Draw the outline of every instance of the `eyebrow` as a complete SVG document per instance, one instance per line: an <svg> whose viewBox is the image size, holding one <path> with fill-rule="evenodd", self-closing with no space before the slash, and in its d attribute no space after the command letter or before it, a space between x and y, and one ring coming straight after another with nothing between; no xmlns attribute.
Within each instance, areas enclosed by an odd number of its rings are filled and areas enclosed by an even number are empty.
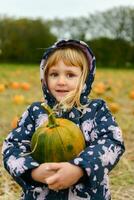
<svg viewBox="0 0 134 200"><path fill-rule="evenodd" d="M78 72L71 70L65 70L65 73L71 73L76 74ZM51 73L58 72L58 70L54 69L53 69L49 72Z"/></svg>

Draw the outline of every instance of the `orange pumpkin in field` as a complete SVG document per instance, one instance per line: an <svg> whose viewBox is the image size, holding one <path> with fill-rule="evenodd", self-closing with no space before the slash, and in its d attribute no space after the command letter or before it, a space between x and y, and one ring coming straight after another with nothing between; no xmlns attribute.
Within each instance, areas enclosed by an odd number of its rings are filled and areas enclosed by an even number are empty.
<svg viewBox="0 0 134 200"><path fill-rule="evenodd" d="M22 82L24 83L21 83L21 88L24 90L29 90L30 88L30 84L26 82Z"/></svg>
<svg viewBox="0 0 134 200"><path fill-rule="evenodd" d="M129 93L129 97L132 99L134 99L134 90L133 90Z"/></svg>
<svg viewBox="0 0 134 200"><path fill-rule="evenodd" d="M109 104L109 105L111 112L115 113L119 111L120 107L118 103L113 102Z"/></svg>
<svg viewBox="0 0 134 200"><path fill-rule="evenodd" d="M104 83L102 82L97 83L94 87L94 92L99 95L103 94L106 90L106 87Z"/></svg>
<svg viewBox="0 0 134 200"><path fill-rule="evenodd" d="M0 92L4 92L5 90L5 85L1 83L0 86Z"/></svg>
<svg viewBox="0 0 134 200"><path fill-rule="evenodd" d="M11 88L14 89L19 89L20 87L20 83L16 82L12 82L10 85Z"/></svg>
<svg viewBox="0 0 134 200"><path fill-rule="evenodd" d="M23 95L15 95L13 98L13 102L16 104L23 104L25 99Z"/></svg>

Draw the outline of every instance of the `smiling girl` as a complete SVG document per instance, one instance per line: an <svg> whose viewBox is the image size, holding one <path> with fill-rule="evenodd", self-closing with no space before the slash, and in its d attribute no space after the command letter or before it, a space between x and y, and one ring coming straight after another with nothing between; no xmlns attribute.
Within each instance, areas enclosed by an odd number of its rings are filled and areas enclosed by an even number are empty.
<svg viewBox="0 0 134 200"><path fill-rule="evenodd" d="M80 97L83 86L88 73L89 73L88 67L88 63L86 57L82 51L73 47L61 47L63 48L59 49L53 53L47 61L45 69L46 73L46 78L48 87L53 96L55 97L58 102L62 102L64 98L64 102L63 104L68 100L71 105L70 106L71 108L76 102L77 106L80 106ZM68 103L66 106L69 106Z"/></svg>
<svg viewBox="0 0 134 200"><path fill-rule="evenodd" d="M54 109L57 108L56 116L68 119L74 122L81 130L84 136L86 144L86 148L76 157L68 162L54 163L44 163L40 164L27 152L31 152L30 145L32 136L37 128L46 121L48 117L40 102L35 102L30 106L28 108L21 117L17 127L10 132L3 145L3 159L5 167L14 179L23 189L23 193L21 199L26 200L109 200L111 199L108 176L110 171L115 167L124 151L124 145L122 137L121 130L113 117L106 104L102 99L90 99L89 95L91 91L92 84L94 80L95 68L95 58L90 48L83 42L75 40L61 40L48 49L43 56L40 67L41 81L44 98L44 102ZM23 154L27 154L24 158Z"/></svg>

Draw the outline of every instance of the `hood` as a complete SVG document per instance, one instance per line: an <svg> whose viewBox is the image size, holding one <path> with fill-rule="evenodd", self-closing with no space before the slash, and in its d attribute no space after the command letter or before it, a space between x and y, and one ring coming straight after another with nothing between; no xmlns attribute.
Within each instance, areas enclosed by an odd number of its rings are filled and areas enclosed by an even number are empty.
<svg viewBox="0 0 134 200"><path fill-rule="evenodd" d="M48 58L56 49L67 46L72 46L77 47L83 51L87 58L89 64L89 68L90 72L87 78L81 94L80 100L81 104L86 104L88 99L89 98L87 98L91 91L93 80L94 82L95 68L96 70L95 61L95 56L94 56L92 51L86 43L82 41L74 40L68 39L70 40L61 40L57 42L52 46L46 49L46 51L43 56L41 61L40 68L40 74L42 87L44 98L46 103L51 107L55 106L57 102L56 101L56 100L50 92L47 87L44 75L44 70L45 64Z"/></svg>

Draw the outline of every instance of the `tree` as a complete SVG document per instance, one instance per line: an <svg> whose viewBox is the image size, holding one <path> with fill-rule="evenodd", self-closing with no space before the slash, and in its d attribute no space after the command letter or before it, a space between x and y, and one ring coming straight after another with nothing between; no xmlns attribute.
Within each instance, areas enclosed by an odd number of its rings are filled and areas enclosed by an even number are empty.
<svg viewBox="0 0 134 200"><path fill-rule="evenodd" d="M50 22L51 32L57 36L57 38L61 39L62 38L71 39L69 38L73 39L86 40L87 34L87 25L88 21L87 21L86 17L74 18L68 17L70 18L65 18L64 20L58 19L54 19L54 20Z"/></svg>
<svg viewBox="0 0 134 200"><path fill-rule="evenodd" d="M5 19L1 19L0 28L0 38L1 60L19 62L38 62L41 58L41 56L46 48L47 48L57 39L50 31L49 27L46 22L45 22L40 19L33 20L24 18L20 19L4 18Z"/></svg>
<svg viewBox="0 0 134 200"><path fill-rule="evenodd" d="M115 39L123 39L132 42L134 41L134 9L129 7L117 7L113 8L104 12L101 12L89 15L88 20L89 21L90 21L88 28L88 32L90 36L90 38L94 38L105 37Z"/></svg>
<svg viewBox="0 0 134 200"><path fill-rule="evenodd" d="M103 38L94 39L93 41L93 39L87 42L88 44L93 50L96 56L97 60L97 65L99 65L105 67L109 66L114 67L123 67L121 68L132 66L133 63L134 65L134 58L133 54L134 46L131 46L129 42L122 39L112 39L101 37Z"/></svg>
<svg viewBox="0 0 134 200"><path fill-rule="evenodd" d="M82 40L87 40L95 38L104 37L115 39L123 39L132 42L134 41L134 8L126 7L116 7L111 9L104 12L100 12L93 14L91 14L87 17L71 18L67 18L63 20L59 19L56 19L51 22L51 31L59 38L74 38Z"/></svg>

